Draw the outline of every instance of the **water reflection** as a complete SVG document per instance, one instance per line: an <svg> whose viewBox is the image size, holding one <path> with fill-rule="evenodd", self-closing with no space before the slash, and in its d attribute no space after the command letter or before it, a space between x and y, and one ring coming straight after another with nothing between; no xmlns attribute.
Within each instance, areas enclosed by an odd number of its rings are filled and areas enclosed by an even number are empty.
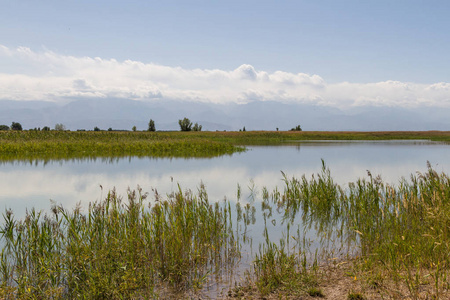
<svg viewBox="0 0 450 300"><path fill-rule="evenodd" d="M206 159L160 158L137 157L49 160L7 161L0 165L0 208L12 208L17 214L22 214L26 208L49 209L51 199L68 207L73 207L79 202L83 204L101 199L107 191L115 187L120 194L125 194L128 187L135 188L138 184L146 191L156 188L160 194L172 193L179 183L183 189L196 189L201 181L205 184L211 200L235 199L238 183L242 186L242 191L248 192L250 184L256 192L266 186L270 191L277 186L282 187L282 171L289 176L310 175L319 171L321 167L321 159L325 160L338 184L344 185L366 175L368 169L375 175L380 174L385 182L396 184L401 177L407 177L416 171L425 172L427 160L439 172L449 172L450 166L449 145L424 141L356 142L315 142L292 143L282 146L252 146L248 152Z"/></svg>
<svg viewBox="0 0 450 300"><path fill-rule="evenodd" d="M316 141L314 142L291 143L281 146L253 146L246 152L211 159L153 158L138 157L11 161L0 163L0 198L1 208L11 208L17 217L23 216L26 208L33 207L49 211L51 205L50 199L67 208L74 208L79 201L84 208L90 202L103 199L108 191L115 187L118 193L125 196L128 187L134 188L139 185L147 192L157 190L160 195L168 194L178 190L178 184L184 189L196 190L201 182L205 185L210 202L220 201L226 198L236 205L238 201L242 218L236 230L237 237L243 241L241 269L249 268L254 253L265 240L267 234L274 243L284 236L297 236L298 241L302 240L310 245L312 250L318 248L320 242L315 235L315 228L303 227L305 220L295 219L287 234L282 208L279 212L276 201L265 201L276 187L282 192L284 188L282 171L289 179L293 176L300 178L304 173L309 180L313 173L321 172L323 159L331 171L331 176L336 183L345 187L348 182L367 176L367 169L375 176L380 174L385 182L395 184L403 177L407 177L417 171L426 172L428 160L437 172L450 172L449 145L424 141L354 142L336 142ZM239 213L233 210L233 220L239 221ZM327 237L329 247L333 247L333 237Z"/></svg>

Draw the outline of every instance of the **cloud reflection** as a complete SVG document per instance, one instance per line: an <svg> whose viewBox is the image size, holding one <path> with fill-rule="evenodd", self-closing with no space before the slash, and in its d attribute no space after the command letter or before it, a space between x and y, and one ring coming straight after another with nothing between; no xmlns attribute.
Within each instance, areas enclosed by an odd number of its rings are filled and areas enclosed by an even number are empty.
<svg viewBox="0 0 450 300"><path fill-rule="evenodd" d="M131 158L113 160L109 163L101 160L71 161L43 164L3 164L0 169L0 203L2 208L11 208L19 214L23 214L26 208L36 207L38 209L50 210L50 198L70 209L80 202L84 206L93 201L97 201L106 196L108 190L116 188L119 194L126 195L127 188L136 188L139 184L145 192L150 192L156 187L160 196L178 190L178 183L181 188L196 191L200 183L204 183L211 201L220 201L225 197L230 200L236 199L237 185L241 186L243 192L247 193L252 181L257 191L266 186L270 191L276 186L283 189L281 170L289 177L306 175L307 179L321 170L321 159L325 160L336 183L343 185L362 177L366 177L369 169L374 176L380 174L385 182L398 184L401 177L409 178L411 173L426 171L426 163L428 159L438 172L449 172L450 162L448 158L448 145L423 145L352 143L345 145L301 145L296 147L254 147L248 152L236 155L211 159L157 159Z"/></svg>

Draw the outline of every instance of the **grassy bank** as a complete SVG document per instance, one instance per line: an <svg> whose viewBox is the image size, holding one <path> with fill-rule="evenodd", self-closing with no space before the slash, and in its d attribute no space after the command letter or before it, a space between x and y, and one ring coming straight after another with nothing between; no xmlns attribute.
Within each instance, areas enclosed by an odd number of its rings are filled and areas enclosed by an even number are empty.
<svg viewBox="0 0 450 300"><path fill-rule="evenodd" d="M450 131L378 131L374 132L344 131L281 131L248 131L244 132L228 132L206 133L210 137L240 145L265 144L274 144L291 141L318 140L421 140L442 141L446 142L450 141Z"/></svg>
<svg viewBox="0 0 450 300"><path fill-rule="evenodd" d="M252 266L241 280L224 297L246 299L250 298L305 297L323 296L338 299L447 299L450 295L450 180L447 174L438 174L429 166L427 173L414 175L394 187L371 175L344 186L337 185L324 164L322 171L310 177L284 177L284 189L252 191L254 199L242 200L239 187L236 201L209 202L206 190L201 185L197 194L179 191L164 198L156 194L150 206L145 200L146 195L139 191L128 193L127 200L122 202L114 192L110 192L104 201L92 204L84 211L78 208L70 212L61 207L53 207L51 214L46 216L32 210L23 220L15 220L12 211L5 212L2 228L1 277L0 296L23 298L80 298L111 299L157 297L165 298L167 291L201 291L208 279L219 285L223 276L231 278L243 245L252 240L252 235L260 232L252 223L262 224L264 241L254 249ZM310 230L314 230L320 243L317 249L311 249L307 236ZM272 227L280 229L284 234L275 238L269 234Z"/></svg>
<svg viewBox="0 0 450 300"><path fill-rule="evenodd" d="M243 151L245 145L274 145L292 141L318 140L415 140L450 141L450 132L433 131L421 132L292 132L260 131L238 132L92 132L47 131L0 131L0 159L4 160L25 159L59 159L70 158L103 157L143 156L152 157L211 157Z"/></svg>
<svg viewBox="0 0 450 300"><path fill-rule="evenodd" d="M143 156L156 157L211 157L243 151L242 147L234 146L230 142L213 139L209 139L205 136L186 133L119 132L80 132L58 131L2 131L0 135L0 159L4 160L19 159L59 159L68 158L101 157Z"/></svg>
<svg viewBox="0 0 450 300"><path fill-rule="evenodd" d="M450 179L446 173L439 174L428 165L428 172L411 176L409 180L403 179L398 186L392 186L382 181L380 177L374 177L369 172L368 177L348 184L347 188L335 184L329 170L324 166L322 172L311 177L293 178L284 177L285 187L283 194L275 192L263 199L264 207L274 209L283 214L287 224L286 237L276 244L267 238L261 252L256 258L254 265L254 272L242 290L251 290L259 296L276 295L298 297L314 291L336 299L449 299L450 293ZM305 257L307 248L304 244L294 243L302 237L289 236L289 227L302 222L304 232L311 228L317 230L323 245L313 258L312 263L308 269ZM331 279L341 293L336 294L336 290L327 285ZM289 240L292 246L289 250Z"/></svg>

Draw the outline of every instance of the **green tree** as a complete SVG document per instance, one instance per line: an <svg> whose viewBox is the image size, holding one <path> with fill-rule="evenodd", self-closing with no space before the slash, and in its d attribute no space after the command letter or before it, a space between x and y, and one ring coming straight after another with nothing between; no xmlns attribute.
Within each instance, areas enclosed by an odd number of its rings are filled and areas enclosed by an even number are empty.
<svg viewBox="0 0 450 300"><path fill-rule="evenodd" d="M4 131L9 130L9 126L5 125L0 125L0 131Z"/></svg>
<svg viewBox="0 0 450 300"><path fill-rule="evenodd" d="M180 118L179 123L181 131L191 131L192 126L192 122L187 118L184 118L182 121Z"/></svg>
<svg viewBox="0 0 450 300"><path fill-rule="evenodd" d="M96 126L94 127L94 131L100 131L100 128Z"/></svg>
<svg viewBox="0 0 450 300"><path fill-rule="evenodd" d="M135 132L137 130L136 126L134 126L131 128L133 129L131 130Z"/></svg>
<svg viewBox="0 0 450 300"><path fill-rule="evenodd" d="M57 123L55 126L55 130L58 131L62 131L66 130L65 124L64 126L62 123Z"/></svg>
<svg viewBox="0 0 450 300"><path fill-rule="evenodd" d="M42 129L42 131L50 131L50 127L46 126L45 125Z"/></svg>
<svg viewBox="0 0 450 300"><path fill-rule="evenodd" d="M192 129L194 131L201 131L202 129L202 125L200 125L197 123L195 123Z"/></svg>
<svg viewBox="0 0 450 300"><path fill-rule="evenodd" d="M302 129L300 125L297 125L297 126L291 129L290 131L302 131Z"/></svg>
<svg viewBox="0 0 450 300"><path fill-rule="evenodd" d="M109 129L108 127L108 131L110 131L114 130L110 127Z"/></svg>
<svg viewBox="0 0 450 300"><path fill-rule="evenodd" d="M16 122L12 122L11 127L10 125L11 130L19 130L19 131L23 130L22 125L20 123Z"/></svg>
<svg viewBox="0 0 450 300"><path fill-rule="evenodd" d="M154 120L150 119L148 126L148 131L154 131L152 132L156 131L155 124Z"/></svg>

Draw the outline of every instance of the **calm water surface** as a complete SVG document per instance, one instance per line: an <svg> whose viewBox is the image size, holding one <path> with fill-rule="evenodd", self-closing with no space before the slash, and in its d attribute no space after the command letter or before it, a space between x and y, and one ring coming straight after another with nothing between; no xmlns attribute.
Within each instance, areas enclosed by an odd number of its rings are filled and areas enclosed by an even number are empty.
<svg viewBox="0 0 450 300"><path fill-rule="evenodd" d="M127 188L136 188L139 184L146 193L156 188L159 194L166 194L178 189L178 183L183 190L188 189L196 190L201 181L205 184L211 201L221 200L225 197L230 200L236 199L237 186L239 183L244 194L251 187L258 191L264 186L270 190L276 186L283 188L281 170L289 176L301 177L304 173L308 178L321 170L321 158L325 161L337 183L344 185L367 175L367 169L374 175L381 175L384 181L395 184L403 177L409 178L410 174L418 171L425 172L428 160L437 172L450 172L450 145L423 141L355 142L336 142L316 141L312 142L291 143L283 146L251 146L247 152L209 159L174 159L132 158L52 161L31 161L0 162L0 209L11 208L17 216L24 214L26 208L49 209L51 205L50 199L67 208L72 208L79 202L83 207L90 202L102 199L110 189L115 187L119 194L126 195Z"/></svg>
<svg viewBox="0 0 450 300"><path fill-rule="evenodd" d="M236 202L237 186L241 185L241 202L251 202L250 190L255 191L256 222L243 230L241 225L239 233L246 232L251 238L251 243L242 246L242 257L237 272L229 282L237 280L244 270L249 268L260 243L264 243L263 231L264 224L259 205L262 187L267 187L269 191L276 187L283 190L282 171L289 177L294 176L300 178L303 174L309 179L313 173L321 172L322 158L330 169L335 182L345 187L348 183L367 176L367 169L375 176L380 174L384 181L393 184L398 183L402 177L408 178L411 174L427 171L427 160L436 171L450 173L450 145L423 141L355 142L335 142L317 141L313 142L290 143L282 146L251 146L247 152L209 159L168 159L136 158L71 160L57 161L28 161L0 162L0 210L12 209L17 218L23 217L27 208L49 211L51 206L51 200L68 208L73 208L79 203L86 209L89 202L102 200L110 189L116 188L119 194L125 196L128 187L134 189L139 185L146 193L156 189L162 195L176 191L179 185L183 190L190 189L195 191L202 181L206 187L210 201L219 201L225 198ZM267 222L270 239L275 242L280 238L286 235L285 226L281 225L281 216L274 216ZM312 252L320 246L313 229L302 234L310 243ZM225 286L217 283L212 285L208 292L212 296ZM301 221L295 221L299 229Z"/></svg>

